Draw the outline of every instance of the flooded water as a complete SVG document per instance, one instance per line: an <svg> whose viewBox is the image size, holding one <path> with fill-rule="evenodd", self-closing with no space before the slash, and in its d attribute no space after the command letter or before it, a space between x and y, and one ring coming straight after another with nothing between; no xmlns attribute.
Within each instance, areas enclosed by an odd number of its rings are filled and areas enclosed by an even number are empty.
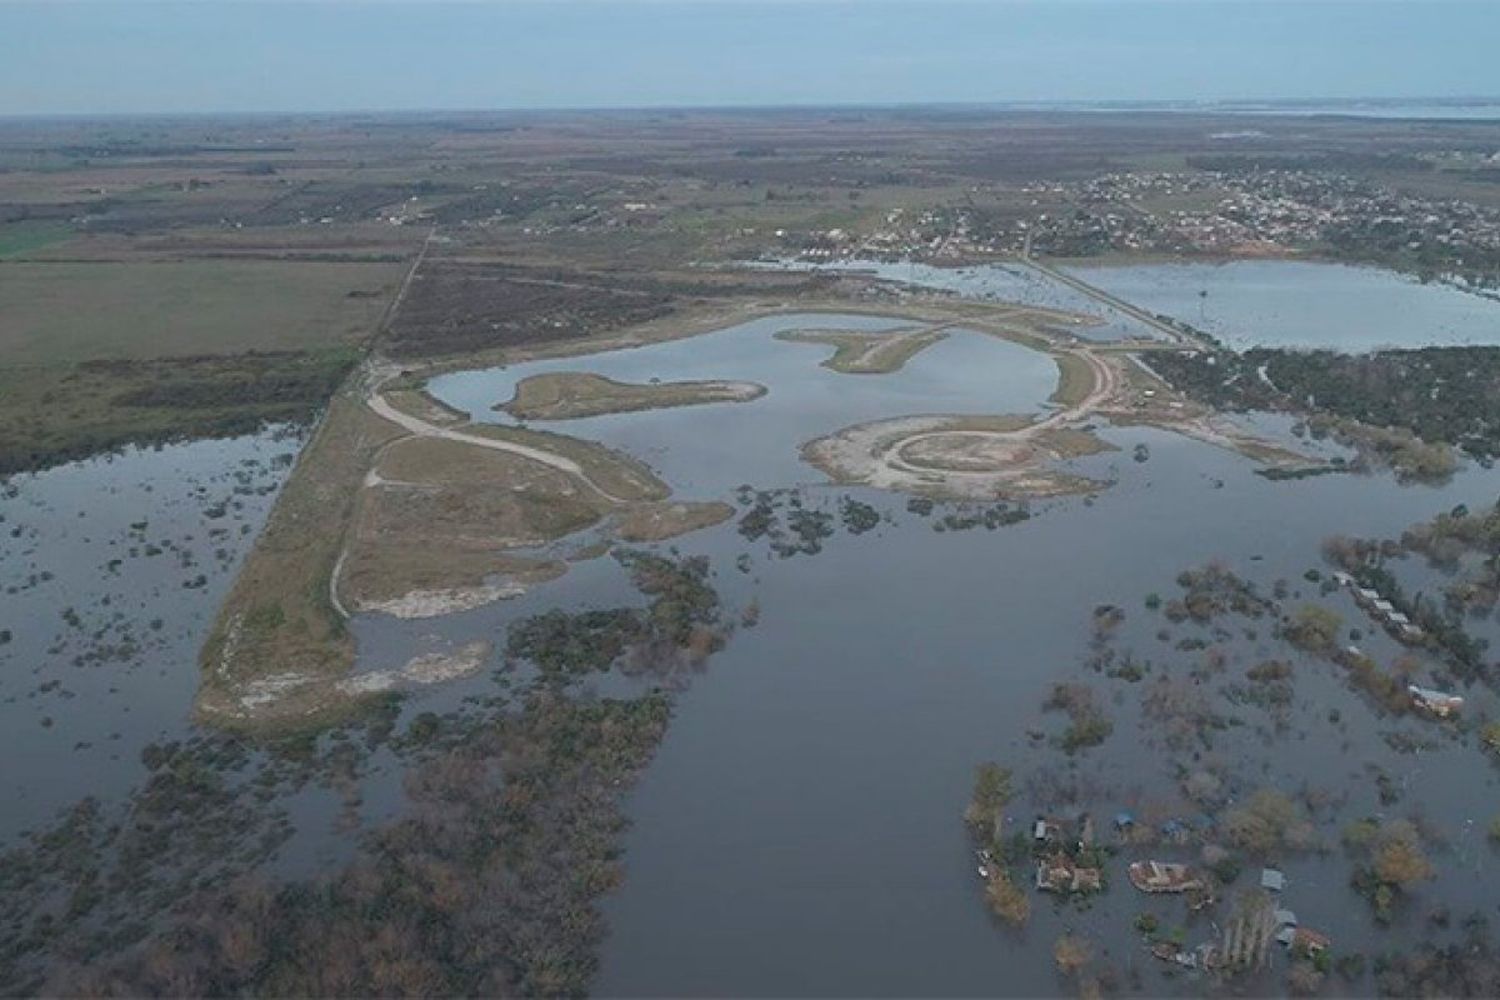
<svg viewBox="0 0 1500 1000"><path fill-rule="evenodd" d="M138 449L11 478L0 487L0 628L12 637L0 650L0 754L9 762L0 778L7 804L0 816L0 838L48 819L58 808L85 795L122 795L141 777L140 749L149 742L180 737L189 730L189 713L198 681L197 655L204 635L278 493L302 439L274 429L259 435Z"/></svg>
<svg viewBox="0 0 1500 1000"><path fill-rule="evenodd" d="M1416 279L1384 269L1302 261L1235 261L1217 264L1163 264L1072 268L1085 280L1143 309L1179 318L1239 349L1255 347L1325 348L1360 353L1380 348L1500 344L1500 302L1438 283L1423 284Z"/></svg>
<svg viewBox="0 0 1500 1000"><path fill-rule="evenodd" d="M1277 858L1290 882L1282 901L1344 951L1377 952L1417 937L1453 935L1469 910L1492 908L1500 888L1500 857L1483 842L1500 790L1498 772L1452 729L1382 714L1345 687L1335 668L1272 638L1272 619L1172 626L1143 607L1147 594L1175 595L1177 573L1216 559L1268 592L1287 580L1286 610L1318 600L1341 614L1383 665L1401 649L1371 628L1344 592L1320 597L1305 577L1329 534L1386 537L1463 502L1478 512L1500 495L1500 471L1467 467L1443 487L1401 486L1388 476L1336 475L1272 483L1248 459L1158 430L1101 428L1118 450L1072 463L1079 473L1113 484L1096 496L1032 503L1029 519L992 530L951 528L904 497L830 485L797 458L803 441L859 421L907 414L1036 412L1056 385L1046 356L973 332L960 331L914 357L900 374L857 377L823 369L825 346L775 341L776 330L854 328L876 331L906 324L884 319L820 315L765 318L700 338L439 378L429 388L484 421L526 375L565 369L629 380L714 378L760 381L770 390L757 401L536 424L622 448L654 465L682 497L725 500L744 510L743 482L833 515L834 528L818 547L781 551L733 521L665 543L683 555L706 555L730 611L759 607L757 624L740 627L680 695L657 757L629 796L624 886L604 900L610 930L594 991L601 995L1055 995L1074 991L1053 969L1051 943L1063 933L1085 934L1126 995L1199 994L1207 987L1189 977L1167 980L1130 927L1137 913L1159 913L1164 924L1183 924L1190 945L1215 933L1208 919L1187 920L1181 900L1145 898L1125 881L1123 854L1110 862L1110 889L1086 908L1029 892L1029 927L1005 930L987 912L963 820L976 763L995 759L1018 774L1011 824L1072 800L1110 817L1119 809L1176 808L1178 776L1142 714L1139 686L1088 672L1092 612L1099 604L1125 608L1115 646L1172 673L1199 661L1182 639L1211 641L1230 661L1225 675L1211 682L1216 707L1240 720L1194 752L1243 786L1326 792L1334 804L1316 818L1330 852ZM0 522L0 572L6 589L1 652L8 837L85 793L113 794L141 779L140 747L188 732L199 642L285 475L295 443L271 435L156 449L12 478ZM565 576L524 596L433 621L362 615L353 622L363 671L481 639L502 648L508 626L529 614L640 603L624 571L613 559L577 562ZM1386 931L1349 885L1350 862L1336 847L1340 826L1354 817L1420 815L1443 837L1433 844L1437 877ZM280 860L282 874L327 873L349 855L338 797L312 789L283 804L299 818ZM1094 684L1115 725L1105 744L1071 758L1032 736L1058 730L1057 716L1041 711L1048 689L1060 680ZM1279 722L1257 707L1224 703L1219 690L1251 664L1277 656L1295 664L1295 699ZM380 754L358 784L363 824L397 816L405 805L399 760ZM402 712L442 711L508 683L486 671L414 693ZM841 504L853 500L874 506L881 522L868 531L838 525ZM606 695L648 690L653 680L602 677L583 686ZM1414 559L1398 567L1408 589L1435 589L1441 581ZM1468 688L1474 717L1500 714L1494 695ZM1454 911L1454 931L1426 924L1425 914L1440 903ZM1377 772L1400 794L1396 804L1381 801ZM1192 848L1152 855L1192 862ZM1367 994L1373 983L1334 984ZM1500 641L1493 621L1474 627Z"/></svg>
<svg viewBox="0 0 1500 1000"><path fill-rule="evenodd" d="M602 995L1045 995L1072 990L1053 970L1050 944L1063 932L1088 935L1126 994L1200 993L1195 979L1167 980L1130 926L1140 911L1157 912L1167 925L1184 921L1181 900L1145 898L1130 887L1117 858L1109 892L1083 909L1034 893L1029 928L1010 933L987 913L962 817L977 762L993 759L1014 768L1025 787L1010 810L1020 826L1068 789L1101 815L1177 799L1176 780L1138 706L1138 689L1085 672L1092 608L1105 603L1128 609L1120 647L1170 669L1200 654L1180 652L1154 634L1164 621L1142 610L1147 593L1173 594L1178 572L1218 559L1269 593L1275 580L1291 581L1287 609L1313 598L1336 608L1382 663L1400 653L1341 592L1321 599L1302 574L1322 565L1319 546L1332 533L1387 537L1458 503L1487 508L1500 492L1500 473L1469 467L1443 488L1400 486L1388 476L1332 476L1293 482L1267 482L1247 459L1154 429L1104 429L1119 451L1075 463L1080 472L1115 484L1096 497L1033 504L1030 520L996 530L942 531L895 496L823 485L798 488L808 509L834 510L843 496L875 505L883 524L861 536L839 531L814 555L783 556L728 523L672 542L680 552L709 555L727 606L759 605L760 624L740 630L682 696L662 749L630 799L625 885L605 902L611 930L596 991ZM1253 706L1206 753L1248 786L1324 790L1338 802L1317 820L1332 853L1278 858L1291 882L1282 902L1349 951L1379 951L1421 931L1424 910L1440 901L1457 915L1492 906L1500 867L1482 837L1500 782L1482 758L1421 719L1389 720L1344 687L1331 664L1298 655L1271 635L1272 623L1231 621L1213 638L1231 662L1227 683L1267 657L1293 658L1297 700L1279 724ZM1044 398L1054 375L992 341L954 337L893 376L847 376L817 368L823 348L772 342L775 329L846 325L833 317L778 317L689 341L618 353L445 376L430 387L446 402L488 420L519 378L542 371L587 370L622 379L739 378L765 382L771 392L757 402L538 424L605 441L647 459L692 497L733 500L737 483L769 489L817 481L795 458L799 442L855 420L917 412L1015 412ZM1337 849L1339 825L1361 815L1425 815L1445 836L1436 881L1384 931L1349 885L1350 862ZM496 631L537 608L607 606L627 593L618 570L606 561L586 564L515 606L494 606L450 619L441 631L453 641ZM1040 708L1052 683L1083 679L1098 685L1116 725L1106 746L1071 759L1029 736L1057 726ZM1403 790L1399 809L1380 801L1374 767ZM1189 944L1217 937L1207 918L1187 922ZM413 634L411 626L369 621L362 635ZM1415 754L1397 750L1396 732L1436 742ZM1493 695L1469 690L1476 713L1498 710ZM1194 861L1195 851L1166 849L1153 856ZM1210 630L1173 627L1173 641ZM1265 428L1285 432L1284 418L1263 418Z"/></svg>
<svg viewBox="0 0 1500 1000"><path fill-rule="evenodd" d="M821 480L821 476L800 461L798 448L803 442L860 422L911 413L995 414L1035 412L1056 387L1057 367L1046 355L980 333L959 330L913 357L897 376L840 374L819 364L833 352L828 345L778 341L774 333L802 329L891 330L911 323L855 315L799 314L764 318L698 337L585 357L536 362L441 376L427 387L436 397L482 422L513 423L512 417L492 408L513 398L515 384L527 376L560 371L587 371L623 381L728 379L758 382L770 391L754 401L651 411L552 422L536 421L537 426L613 445L651 464L670 485L693 495L726 493L744 482L765 488Z"/></svg>
<svg viewBox="0 0 1500 1000"><path fill-rule="evenodd" d="M1114 888L1085 913L1034 895L1031 925L1018 936L999 927L985 909L962 817L976 763L993 758L1025 775L1041 770L1100 791L1096 812L1106 816L1174 785L1136 744L1141 735L1127 713L1116 719L1116 737L1072 772L1055 751L1035 749L1025 735L1044 724L1039 708L1051 683L1080 676L1092 607L1116 602L1136 616L1146 592L1170 593L1179 570L1220 558L1263 584L1319 566L1318 545L1331 532L1386 535L1463 497L1493 503L1500 476L1472 471L1440 493L1351 476L1275 484L1254 476L1244 460L1162 432L1110 432L1120 445L1149 444L1148 463L1095 460L1122 480L1094 502L1053 503L1027 523L998 530L939 535L921 518L895 513L897 524L859 539L841 539L813 560L756 561L761 625L739 634L689 693L632 803L625 886L606 905L612 930L597 991L603 995L1038 995L1064 991L1051 966L1050 943L1066 930L1082 931L1107 948L1119 969L1141 968L1147 995L1169 989L1128 928L1136 912L1149 907L1116 870ZM1353 787L1369 799L1368 762L1390 758L1421 804L1452 826L1460 856L1431 895L1451 902L1456 913L1490 905L1500 872L1473 825L1488 820L1475 795L1494 801L1495 774L1470 753L1464 781L1419 783L1441 766L1438 758L1401 759L1377 741L1373 716L1354 712L1327 665L1307 665L1298 692L1305 716L1267 749L1267 785ZM1336 857L1289 867L1303 920L1336 935L1341 946L1362 947L1376 936L1362 904L1347 888L1348 864ZM723 530L691 538L684 548L713 552L722 566L739 545ZM1345 705L1352 736L1328 728L1322 717L1333 700ZM1011 810L1023 825L1032 813L1023 794Z"/></svg>
<svg viewBox="0 0 1500 1000"><path fill-rule="evenodd" d="M1124 339L1158 339L1159 331L1052 278L1033 268L1016 263L1002 263L956 267L942 267L906 261L853 260L817 263L790 260L773 262L758 262L755 266L786 269L868 274L882 280L924 289L954 293L972 299L1021 304L1082 314L1096 321L1091 325L1066 327L1067 331L1085 339L1105 342Z"/></svg>

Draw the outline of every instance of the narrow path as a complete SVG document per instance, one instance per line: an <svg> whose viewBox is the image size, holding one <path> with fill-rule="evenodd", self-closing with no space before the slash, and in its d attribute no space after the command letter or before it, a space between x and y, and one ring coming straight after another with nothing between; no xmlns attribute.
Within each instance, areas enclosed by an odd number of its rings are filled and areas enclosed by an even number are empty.
<svg viewBox="0 0 1500 1000"><path fill-rule="evenodd" d="M356 506L345 531L343 543L329 578L329 596L332 607L342 619L348 620L351 616L341 599L339 593L339 585L344 565L350 550L350 537L357 527L359 497L357 493L354 502ZM395 444L410 439L411 435L405 434L387 441L372 456L361 490L371 485L372 476L377 483L382 481L375 470L382 457Z"/></svg>
<svg viewBox="0 0 1500 1000"><path fill-rule="evenodd" d="M388 330L405 298L437 235L437 226L433 225L429 229L420 249L403 279L395 295L390 302L377 325L376 332L377 339Z"/></svg>

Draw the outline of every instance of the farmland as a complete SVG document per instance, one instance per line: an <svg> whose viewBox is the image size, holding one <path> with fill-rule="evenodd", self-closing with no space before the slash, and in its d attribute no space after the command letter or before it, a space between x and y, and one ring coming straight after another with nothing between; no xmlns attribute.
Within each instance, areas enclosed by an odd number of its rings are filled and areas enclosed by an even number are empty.
<svg viewBox="0 0 1500 1000"><path fill-rule="evenodd" d="M0 318L0 349L9 365L46 365L98 360L129 360L295 350L315 350L357 346L369 337L404 271L400 265L294 262L194 260L138 263L9 263L4 266L6 308Z"/></svg>

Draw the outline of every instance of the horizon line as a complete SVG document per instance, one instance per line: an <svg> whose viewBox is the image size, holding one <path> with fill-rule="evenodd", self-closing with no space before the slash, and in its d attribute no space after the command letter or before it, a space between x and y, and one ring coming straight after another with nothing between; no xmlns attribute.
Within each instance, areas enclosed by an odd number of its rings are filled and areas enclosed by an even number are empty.
<svg viewBox="0 0 1500 1000"><path fill-rule="evenodd" d="M1162 98L1034 99L1011 99L976 101L802 101L771 103L735 102L708 104L651 103L630 105L480 106L374 107L338 109L242 109L0 112L0 121L203 118L222 117L302 117L405 116L429 114L465 115L506 114L531 115L594 113L735 112L939 110L1141 110L1184 111L1244 108L1251 111L1263 108L1329 105L1350 107L1424 103L1455 107L1500 104L1500 95L1426 95L1400 96L1312 97L1246 97L1203 99ZM1329 117L1339 117L1339 111L1328 111ZM1479 118L1469 120L1479 122L1495 119Z"/></svg>

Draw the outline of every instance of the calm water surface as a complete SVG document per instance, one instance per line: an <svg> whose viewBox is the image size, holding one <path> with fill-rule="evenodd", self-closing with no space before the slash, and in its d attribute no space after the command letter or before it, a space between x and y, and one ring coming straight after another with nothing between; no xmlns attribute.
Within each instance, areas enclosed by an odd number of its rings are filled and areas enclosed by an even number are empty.
<svg viewBox="0 0 1500 1000"><path fill-rule="evenodd" d="M673 487L692 494L723 494L744 483L776 487L823 479L799 459L798 446L805 441L860 422L913 413L1033 413L1056 388L1057 368L1048 356L981 333L959 330L911 359L897 377L842 374L820 366L832 347L775 340L776 331L805 329L887 330L911 326L910 322L851 315L805 314L765 318L695 338L585 357L536 362L438 377L428 387L438 398L482 421L514 424L514 419L492 407L512 399L516 383L527 376L556 371L588 371L624 381L699 379L735 379L763 383L770 391L758 400L536 423L547 428L619 447L654 466Z"/></svg>
<svg viewBox="0 0 1500 1000"><path fill-rule="evenodd" d="M138 756L145 743L185 736L198 679L197 653L217 609L270 509L302 440L282 432L138 449L11 478L0 486L0 623L13 639L0 647L0 753L9 764L0 773L6 808L0 812L0 839L50 818L57 809L85 795L115 796L126 792L144 774Z"/></svg>
<svg viewBox="0 0 1500 1000"><path fill-rule="evenodd" d="M1217 264L1164 264L1073 268L1080 277L1137 306L1184 320L1239 349L1254 347L1326 348L1349 352L1363 352L1379 348L1500 344L1500 303L1444 284L1424 284L1413 278L1380 268L1302 261L1236 261Z"/></svg>
<svg viewBox="0 0 1500 1000"><path fill-rule="evenodd" d="M979 334L957 332L892 376L846 376L819 367L827 348L772 340L775 330L802 327L891 329L896 320L809 316L766 319L690 340L609 354L443 376L431 387L443 400L491 421L521 376L552 370L593 371L623 380L729 378L764 382L771 391L757 401L539 424L626 449L654 465L685 498L734 500L736 486L795 487L808 506L833 512L844 495L875 504L886 520L858 537L839 529L818 554L782 557L728 523L664 545L710 558L727 609L760 604L760 624L740 629L684 692L659 754L629 798L625 885L605 902L611 928L596 989L600 995L1027 995L1072 992L1052 971L1051 942L1066 930L1089 935L1132 994L1199 993L1201 983L1167 980L1127 927L1143 908L1181 923L1181 904L1144 900L1127 885L1117 860L1112 889L1087 911L1034 897L1031 925L1017 936L987 916L961 816L976 762L997 758L1024 777L1012 814L1020 824L1073 788L1104 813L1174 800L1175 786L1139 717L1137 689L1083 672L1093 607L1113 602L1128 611L1120 646L1165 665L1192 657L1155 638L1162 621L1141 608L1147 592L1172 596L1178 571L1217 558L1262 586L1290 580L1289 608L1314 595L1302 572L1321 563L1317 547L1331 533L1386 536L1461 502L1482 509L1500 493L1500 472L1468 467L1443 488L1403 487L1384 475L1269 483L1243 458L1160 431L1104 428L1120 450L1075 463L1078 471L1115 484L1096 497L1035 503L1031 520L998 530L938 531L900 497L830 486L797 458L801 442L858 421L918 412L1035 412L1056 384L1049 358ZM273 461L296 446L266 436L140 452L13 479L0 507L0 573L7 589L0 624L14 635L0 650L3 750L26 767L6 769L7 835L86 793L124 789L141 778L140 745L186 732L200 640L285 473ZM1392 750L1386 733L1434 734L1420 719L1385 720L1344 689L1327 664L1297 660L1296 704L1280 729L1251 709L1205 753L1231 761L1264 760L1254 779L1293 792L1308 783L1340 797L1340 816L1424 813L1448 838L1434 856L1441 874L1391 932L1379 932L1348 885L1349 862L1337 852L1290 861L1286 903L1348 950L1393 946L1428 929L1422 915L1440 900L1459 916L1500 899L1500 868L1482 833L1500 798L1495 769L1445 736L1415 755ZM372 614L355 619L363 669L396 666L418 653L483 638L502 647L508 624L535 612L640 602L615 561L597 558L521 598L438 620L410 622ZM1116 725L1111 739L1073 762L1027 737L1058 722L1039 708L1051 683L1084 677L1099 687ZM311 874L338 865L354 835L334 832L336 804L326 796L293 806L311 832L286 848L286 870ZM400 771L387 760L363 787L366 822L400 812ZM440 710L495 688L491 674L415 694L407 711ZM1254 638L1227 619L1235 668L1287 652L1262 621ZM1406 791L1397 808L1380 804L1369 767L1380 766ZM1379 634L1359 640L1384 664L1399 651ZM1439 582L1414 563L1400 568L1411 589ZM1359 625L1359 613L1342 593L1322 600ZM1492 695L1468 691L1475 713L1500 713ZM1209 937L1211 927L1189 925L1190 944ZM1174 625L1173 638L1208 632Z"/></svg>
<svg viewBox="0 0 1500 1000"><path fill-rule="evenodd" d="M1172 596L1178 571L1218 558L1268 592L1276 579L1292 581L1288 607L1317 595L1301 574L1320 565L1319 544L1331 533L1387 536L1460 502L1488 506L1500 491L1500 473L1470 467L1443 488L1403 487L1383 475L1269 483L1243 458L1160 431L1104 429L1120 451L1077 462L1078 471L1116 483L1096 498L1037 503L1031 521L994 531L939 532L898 497L825 485L795 458L799 442L857 419L914 412L1011 411L1045 398L1054 375L987 340L956 338L918 357L908 374L860 377L819 370L822 349L770 341L779 325L844 325L825 316L818 322L780 318L673 345L444 377L432 386L441 398L486 420L520 377L542 370L590 370L622 379L712 377L764 380L772 391L758 402L542 424L630 449L695 498L729 498L740 481L767 489L798 484L807 506L833 511L845 494L877 505L887 520L861 537L839 532L818 555L781 558L728 524L672 542L682 553L709 555L727 606L761 605L760 625L741 629L684 694L659 754L630 798L625 885L605 902L611 928L596 989L602 995L1036 995L1070 991L1052 970L1050 943L1065 931L1089 935L1130 994L1199 993L1192 980L1168 981L1128 928L1138 911L1155 909L1169 925L1182 922L1181 902L1146 900L1127 886L1119 860L1110 892L1085 911L1034 896L1031 925L1019 935L999 929L986 912L961 816L976 763L997 758L1024 776L1014 821L1057 804L1058 789L1076 789L1103 815L1156 804L1185 809L1129 685L1083 673L1092 608L1114 602L1129 612L1122 648L1169 665L1192 658L1155 638L1162 620L1141 610L1147 592ZM1382 767L1407 791L1397 813L1421 812L1440 824L1449 840L1425 899L1450 904L1456 915L1493 906L1500 870L1481 833L1498 795L1496 775L1471 749L1443 740L1415 756L1390 749L1385 733L1433 734L1421 720L1384 720L1346 690L1327 664L1297 660L1297 699L1283 727L1242 707L1247 724L1221 735L1215 749L1241 778L1285 789L1326 788L1340 803L1321 831L1333 843L1344 819L1383 812L1370 767ZM1424 928L1421 903L1383 933L1348 886L1349 862L1338 851L1288 860L1287 904L1349 951L1388 947ZM1083 677L1097 684L1116 722L1113 738L1073 762L1027 737L1057 724L1039 708L1053 682ZM586 564L518 606L493 606L450 621L443 633L493 633L523 612L543 606L605 606L626 596L622 579L608 562ZM1262 621L1253 639L1228 619L1233 671L1288 652ZM1360 641L1385 663L1400 651L1378 632ZM1321 599L1368 629L1345 594ZM980 350L954 369L940 350ZM1469 691L1476 712L1496 710L1493 696ZM1188 927L1190 944L1215 933L1203 920ZM1131 460L1136 444L1148 445L1148 461ZM1207 630L1173 627L1174 640Z"/></svg>

